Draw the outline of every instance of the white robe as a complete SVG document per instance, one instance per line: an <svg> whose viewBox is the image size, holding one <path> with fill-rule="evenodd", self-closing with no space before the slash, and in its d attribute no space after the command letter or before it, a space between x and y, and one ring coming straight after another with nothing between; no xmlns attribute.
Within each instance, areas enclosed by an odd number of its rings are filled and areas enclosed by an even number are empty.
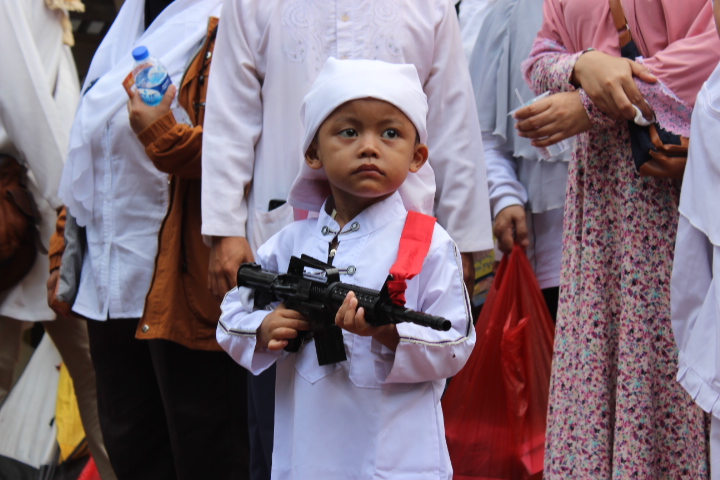
<svg viewBox="0 0 720 480"><path fill-rule="evenodd" d="M446 333L407 323L397 325L400 341L395 353L373 340L343 331L348 361L328 366L319 367L313 342L306 343L297 354L255 349L257 329L269 311L254 311L251 291L245 288L231 290L225 298L217 334L218 342L238 362L256 375L277 361L275 428L272 478L276 480L293 479L319 480L389 478L403 480L452 479L452 471L444 435L443 417L440 402L446 378L456 374L465 363L476 341L457 249L445 231L436 224L430 249L420 274L408 282L407 307L452 320L452 329ZM341 281L379 290L397 256L399 240L407 213L397 193L389 198L370 207L349 223L339 237L339 244L332 264L341 269ZM290 256L304 253L326 262L333 233L323 234L323 226L337 232L339 226L323 210L319 218L292 223L259 249L257 260L265 269L286 272Z"/></svg>
<svg viewBox="0 0 720 480"><path fill-rule="evenodd" d="M47 248L57 220L55 209L61 205L57 192L67 148L70 128L79 95L79 85L76 68L69 47L63 44L62 18L66 12L48 9L44 0L1 0L0 5L0 78L0 151L15 157L25 163L31 174L30 188L41 215L40 238ZM48 275L48 259L46 254L38 253L34 266L18 285L0 295L0 315L27 321L43 321L55 319L55 314L48 308L45 285Z"/></svg>
<svg viewBox="0 0 720 480"><path fill-rule="evenodd" d="M303 99L328 57L376 59L394 63L412 63L416 66L429 102L428 124L430 160L417 174L411 174L400 190L406 203L422 213L434 213L464 253L492 248L490 218L481 138L453 3L449 0L380 0L317 2L306 0L231 0L224 3L221 23L214 53L216 60L210 77L203 137L202 234L218 236L245 236L254 250L294 218L289 204L268 212L269 200L285 200L303 160L300 143L303 135L300 108ZM243 191L251 184L247 200Z"/></svg>
<svg viewBox="0 0 720 480"><path fill-rule="evenodd" d="M689 157L684 177L679 208L680 214L671 285L672 325L679 351L678 380L702 409L712 414L711 439L711 470L713 480L720 480L720 203L717 198L720 185L720 138L717 133L720 128L720 66L712 74L699 93L692 116Z"/></svg>

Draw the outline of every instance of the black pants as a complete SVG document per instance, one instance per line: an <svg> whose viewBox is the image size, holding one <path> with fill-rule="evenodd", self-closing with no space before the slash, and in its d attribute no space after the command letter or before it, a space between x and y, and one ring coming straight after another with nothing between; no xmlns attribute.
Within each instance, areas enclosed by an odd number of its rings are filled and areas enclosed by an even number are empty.
<svg viewBox="0 0 720 480"><path fill-rule="evenodd" d="M559 298L559 287L551 287L542 290L542 293L551 315L553 321L555 324L557 315Z"/></svg>
<svg viewBox="0 0 720 480"><path fill-rule="evenodd" d="M88 321L91 356L96 371L100 427L110 460L119 480L155 480L244 479L249 478L246 371L225 353L194 350L166 340L138 340L134 338L137 319L126 320Z"/></svg>

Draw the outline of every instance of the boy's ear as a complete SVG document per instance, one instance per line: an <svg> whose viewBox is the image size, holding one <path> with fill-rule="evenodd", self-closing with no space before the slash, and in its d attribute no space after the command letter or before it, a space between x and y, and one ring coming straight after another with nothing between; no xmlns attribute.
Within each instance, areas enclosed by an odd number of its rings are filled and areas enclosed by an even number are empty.
<svg viewBox="0 0 720 480"><path fill-rule="evenodd" d="M424 165L428 158L429 152L427 145L419 143L416 143L413 158L410 165L409 172L416 173Z"/></svg>
<svg viewBox="0 0 720 480"><path fill-rule="evenodd" d="M308 166L313 169L319 169L323 166L319 158L316 140L313 140L307 150L305 154L305 161Z"/></svg>

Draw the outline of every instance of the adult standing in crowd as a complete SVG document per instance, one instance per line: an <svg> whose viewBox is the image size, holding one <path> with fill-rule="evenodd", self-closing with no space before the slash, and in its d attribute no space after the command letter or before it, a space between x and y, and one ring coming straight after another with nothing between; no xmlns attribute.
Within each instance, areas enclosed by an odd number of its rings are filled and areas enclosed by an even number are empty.
<svg viewBox="0 0 720 480"><path fill-rule="evenodd" d="M720 125L720 64L700 90L693 113L687 165L683 180L679 209L680 213L671 286L672 324L679 351L678 380L699 406L711 416L710 437L710 471L712 480L720 480L720 363L717 358L720 353L720 282L720 205L717 200L717 187L720 183L720 137L717 132ZM720 36L720 0L713 2L717 31Z"/></svg>
<svg viewBox="0 0 720 480"><path fill-rule="evenodd" d="M547 145L580 132L570 167L566 204L560 300L552 375L544 477L550 480L571 478L598 479L652 478L657 479L696 479L708 477L705 415L675 380L678 351L671 332L669 285L678 215L678 186L673 180L639 176L633 161L627 120L635 118L634 104L647 120L654 115L660 126L676 134L688 136L692 109L699 89L720 59L720 42L715 32L710 1L693 0L680 3L671 0L621 1L631 35L642 56L635 61L621 58L619 37L608 3L594 0L547 0L544 9L544 21L525 71L534 90L560 92L517 113L518 128L538 145Z"/></svg>
<svg viewBox="0 0 720 480"><path fill-rule="evenodd" d="M221 0L126 0L92 61L71 136L70 151L59 193L79 226L87 243L72 311L87 318L93 364L97 373L100 420L110 459L119 479L234 479L247 477L246 372L220 350L214 334L219 316L219 303L206 288L209 252L200 235L200 165L203 109ZM175 103L175 87L171 85L159 106L149 107L133 92L129 103L122 82L134 66L131 51L140 44L163 63L179 93Z"/></svg>
<svg viewBox="0 0 720 480"><path fill-rule="evenodd" d="M543 0L509 0L489 4L470 62L470 69L483 137L491 207L494 219L493 229L498 249L508 255L516 241L525 247L553 319L557 312L562 242L563 210L570 150L553 157L544 159L528 139L519 136L509 112L520 106L516 90L525 101L535 96L524 80L519 65L529 54L535 37L542 24Z"/></svg>
<svg viewBox="0 0 720 480"><path fill-rule="evenodd" d="M429 104L428 124L430 160L418 173L410 175L400 191L407 208L435 215L456 242L462 254L466 283L474 281L473 252L492 248L485 173L480 133L453 0L384 0L313 2L307 0L279 1L228 0L224 5L209 93L203 149L202 234L213 238L209 281L213 291L220 297L234 286L238 265L253 258L253 250L293 219L293 209L284 203L304 157L300 146L303 130L299 114L302 100L328 57L377 59L395 63L412 63L417 67ZM270 369L259 377L251 377L251 440L251 459L260 478L268 478L272 443L274 374ZM257 414L265 420L252 423ZM255 382L264 382L265 386L252 387ZM265 392L254 399L254 392Z"/></svg>
<svg viewBox="0 0 720 480"><path fill-rule="evenodd" d="M47 248L57 216L56 209L61 206L57 192L67 148L71 121L79 98L79 84L75 64L69 47L73 41L67 10L84 8L80 1L1 0L0 8L0 61L3 66L0 76L0 167L6 168L5 163L16 160L29 170L28 186L39 213L39 242ZM57 348L73 380L81 418L91 452L103 480L111 480L115 477L104 448L98 420L95 377L89 351L87 329L83 320L56 316L47 304L46 287L48 260L44 252L38 251L32 268L17 284L0 294L0 404L9 391L18 359L24 322L41 322Z"/></svg>

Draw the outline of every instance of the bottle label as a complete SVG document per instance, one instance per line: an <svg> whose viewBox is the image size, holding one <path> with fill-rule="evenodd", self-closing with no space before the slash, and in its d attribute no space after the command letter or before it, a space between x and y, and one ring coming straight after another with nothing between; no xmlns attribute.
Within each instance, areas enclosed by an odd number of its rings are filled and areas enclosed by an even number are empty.
<svg viewBox="0 0 720 480"><path fill-rule="evenodd" d="M161 101L167 89L172 82L169 76L163 67L159 67L156 65L143 64L134 69L135 77L135 86L142 99L147 105L154 106L158 105Z"/></svg>

